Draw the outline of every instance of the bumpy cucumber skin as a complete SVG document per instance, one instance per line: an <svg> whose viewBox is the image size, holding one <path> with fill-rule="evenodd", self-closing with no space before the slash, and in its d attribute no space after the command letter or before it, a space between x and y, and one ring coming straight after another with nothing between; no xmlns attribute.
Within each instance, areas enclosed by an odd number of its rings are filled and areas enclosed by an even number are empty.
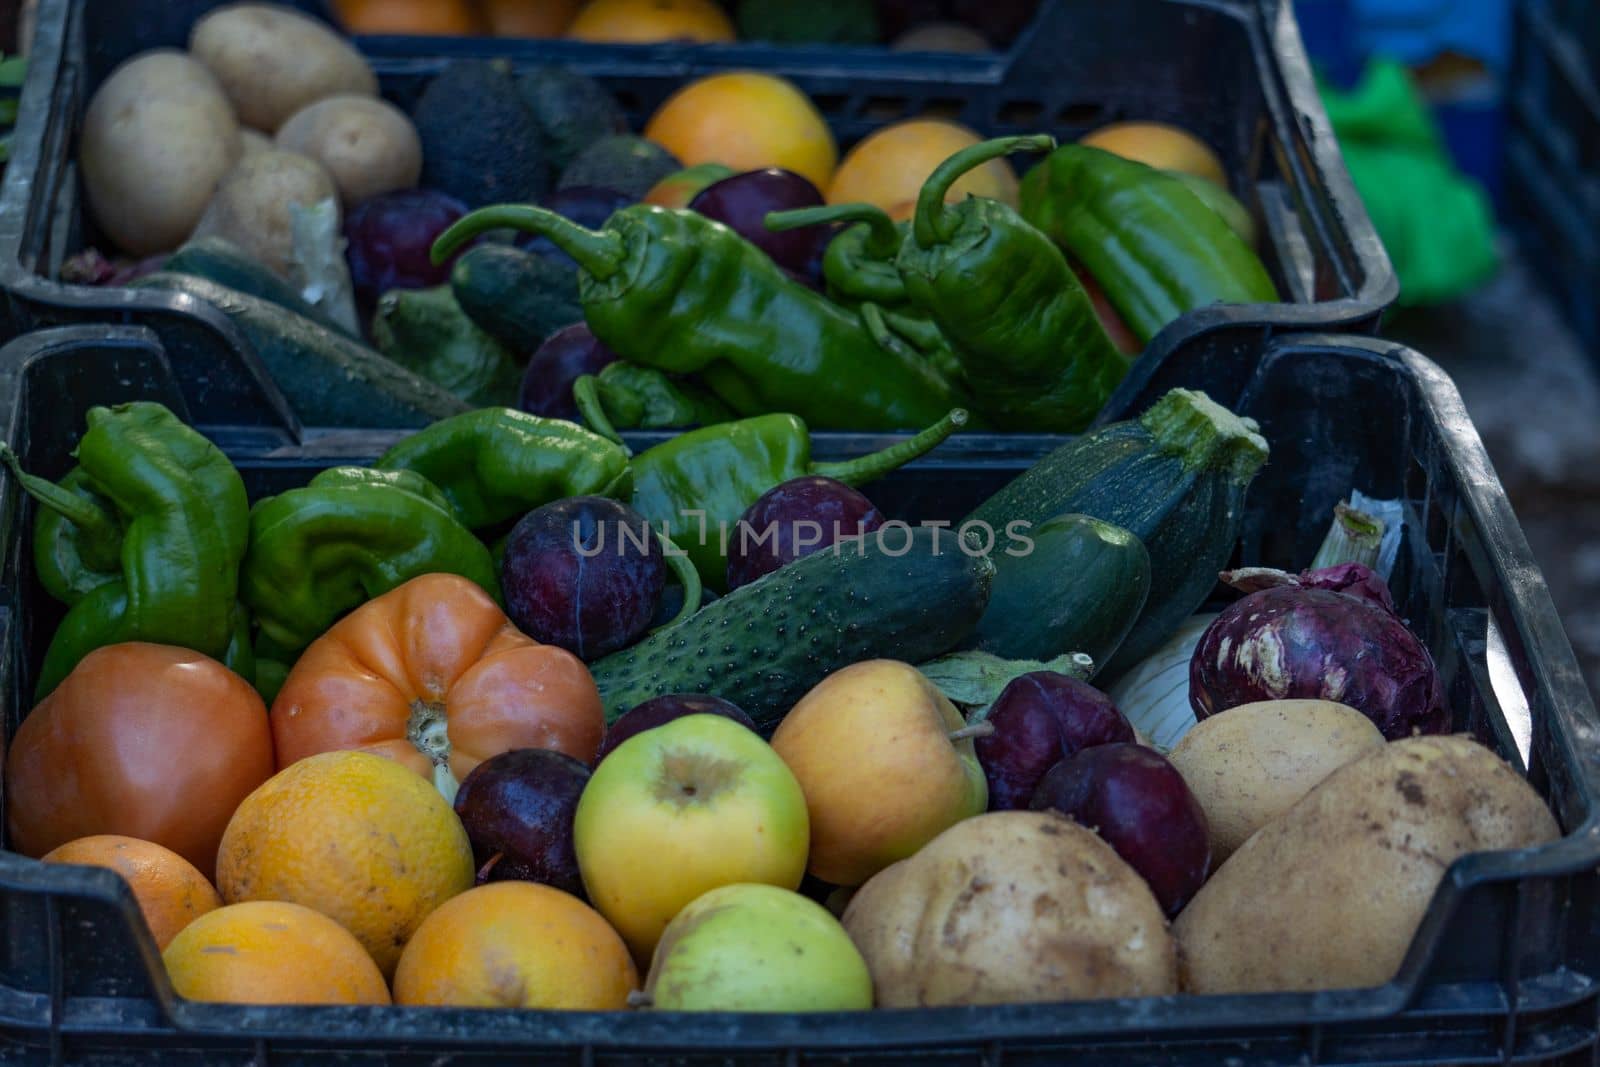
<svg viewBox="0 0 1600 1067"><path fill-rule="evenodd" d="M610 723L640 702L667 693L704 693L729 699L750 715L764 735L770 735L790 708L825 675L853 663L880 657L918 663L949 651L969 635L986 607L995 566L989 558L967 555L951 532L917 527L910 532L910 551L893 556L906 542L906 531L891 528L882 541L868 535L864 552L853 544L809 555L700 609L690 620L591 665Z"/></svg>

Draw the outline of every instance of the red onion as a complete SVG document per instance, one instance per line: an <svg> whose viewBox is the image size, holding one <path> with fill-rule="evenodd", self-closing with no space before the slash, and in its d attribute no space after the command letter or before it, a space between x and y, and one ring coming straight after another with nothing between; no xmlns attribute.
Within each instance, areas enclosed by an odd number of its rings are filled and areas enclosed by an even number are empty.
<svg viewBox="0 0 1600 1067"><path fill-rule="evenodd" d="M1360 563L1348 563L1295 575L1259 568L1224 573L1221 580L1250 593L1223 611L1204 633L1190 662L1190 702L1199 718L1255 701L1302 698L1336 701L1361 710L1391 740L1422 733L1445 733L1450 720L1436 668L1427 650L1392 609L1392 600L1382 579Z"/></svg>

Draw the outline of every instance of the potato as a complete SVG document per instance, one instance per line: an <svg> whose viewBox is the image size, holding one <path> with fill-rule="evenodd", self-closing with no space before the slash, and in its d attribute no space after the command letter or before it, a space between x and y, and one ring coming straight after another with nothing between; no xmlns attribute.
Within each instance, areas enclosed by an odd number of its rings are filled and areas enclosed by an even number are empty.
<svg viewBox="0 0 1600 1067"><path fill-rule="evenodd" d="M190 235L221 179L236 164L242 149L237 121L220 85L205 66L175 50L157 50L137 56L118 67L96 92L87 109L77 151L90 207L100 227L127 254L143 256L174 249Z"/></svg>
<svg viewBox="0 0 1600 1067"><path fill-rule="evenodd" d="M315 101L337 94L348 93L376 96L377 79L361 54L325 24L291 8L271 3L234 3L216 9L195 23L190 39L190 52L215 73L243 124L273 133L291 116Z"/></svg>
<svg viewBox="0 0 1600 1067"><path fill-rule="evenodd" d="M870 967L878 1007L983 1004L1170 994L1177 990L1176 948L1162 913L1146 883L1101 838L1056 812L1007 811L986 814L955 824L911 857L880 872L859 889L844 912L842 922Z"/></svg>
<svg viewBox="0 0 1600 1067"><path fill-rule="evenodd" d="M1449 863L1468 852L1530 847L1557 839L1560 830L1535 791L1490 750L1464 737L1426 736L1395 741L1337 770L1282 816L1253 835L1212 877L1175 921L1186 990L1200 994L1369 987L1394 977Z"/></svg>
<svg viewBox="0 0 1600 1067"><path fill-rule="evenodd" d="M338 192L332 178L318 162L299 155L275 149L252 154L241 161L223 180L195 231L195 237L216 236L228 239L278 274L288 277L292 247L291 204L309 206L328 199L338 203Z"/></svg>
<svg viewBox="0 0 1600 1067"><path fill-rule="evenodd" d="M344 94L323 99L294 114L277 132L277 146L319 161L333 176L346 205L352 205L382 193L416 186L422 167L421 141L408 116L387 102L367 96Z"/></svg>
<svg viewBox="0 0 1600 1067"><path fill-rule="evenodd" d="M1332 771L1386 743L1380 731L1365 715L1345 704L1312 699L1267 701L1237 706L1202 720L1168 754L1206 813L1214 864L1219 865L1259 828L1285 812Z"/></svg>
<svg viewBox="0 0 1600 1067"><path fill-rule="evenodd" d="M240 131L240 135L243 149L241 159L260 152L273 150L275 145L273 140L260 132L243 126Z"/></svg>

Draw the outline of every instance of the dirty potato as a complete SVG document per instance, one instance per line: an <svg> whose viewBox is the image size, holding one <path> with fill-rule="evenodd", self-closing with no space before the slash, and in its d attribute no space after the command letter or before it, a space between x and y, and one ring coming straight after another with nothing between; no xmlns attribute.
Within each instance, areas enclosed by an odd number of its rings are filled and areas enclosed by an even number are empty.
<svg viewBox="0 0 1600 1067"><path fill-rule="evenodd" d="M860 887L843 915L843 924L868 963L878 1007L985 1004L1170 994L1177 990L1176 948L1158 904L1143 880L1096 835L1055 812L1006 811L973 817L946 830L913 856L889 867Z"/></svg>
<svg viewBox="0 0 1600 1067"><path fill-rule="evenodd" d="M1337 768L1384 745L1383 735L1365 715L1345 704L1312 699L1267 701L1236 706L1197 723L1168 755L1171 762L1178 769L1206 814L1214 863L1219 865L1259 828L1279 816Z"/></svg>
<svg viewBox="0 0 1600 1067"><path fill-rule="evenodd" d="M1282 816L1257 832L1218 870L1174 922L1182 956L1184 989L1198 994L1370 987L1392 979L1449 863L1468 852L1528 847L1552 841L1560 833L1537 793L1492 751L1464 737L1428 736L1395 741L1335 771Z"/></svg>

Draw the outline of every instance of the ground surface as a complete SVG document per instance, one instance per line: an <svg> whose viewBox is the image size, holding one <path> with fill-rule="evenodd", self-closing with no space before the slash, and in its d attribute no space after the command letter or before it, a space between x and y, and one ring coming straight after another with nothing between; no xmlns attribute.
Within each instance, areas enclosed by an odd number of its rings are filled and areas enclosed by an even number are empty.
<svg viewBox="0 0 1600 1067"><path fill-rule="evenodd" d="M1501 276L1470 299L1445 308L1397 313L1385 324L1384 335L1403 341L1436 361L1455 378L1545 575L1592 690L1600 693L1600 376L1595 357L1586 352L1513 254Z"/></svg>

